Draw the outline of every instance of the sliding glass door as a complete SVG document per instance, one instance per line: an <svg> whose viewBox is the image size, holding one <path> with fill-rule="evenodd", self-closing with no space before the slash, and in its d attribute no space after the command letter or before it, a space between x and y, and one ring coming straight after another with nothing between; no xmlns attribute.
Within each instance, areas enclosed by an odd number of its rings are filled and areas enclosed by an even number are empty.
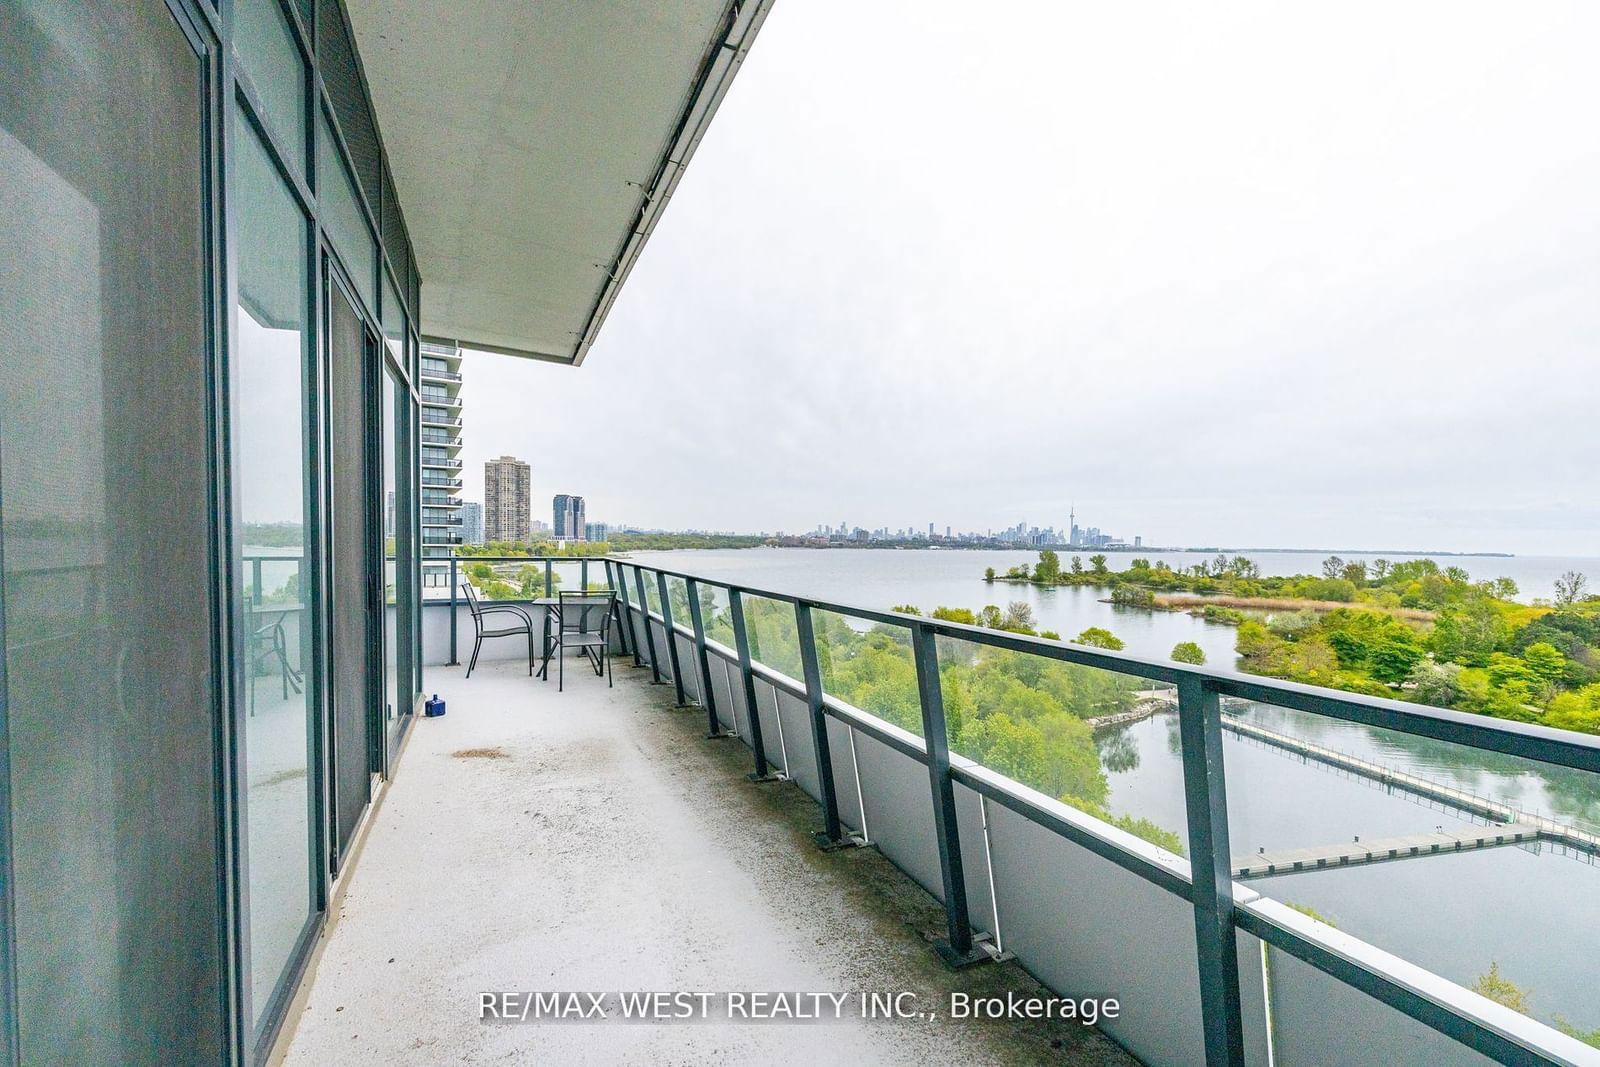
<svg viewBox="0 0 1600 1067"><path fill-rule="evenodd" d="M0 717L0 1017L0 1060L13 1048L21 1063L223 1062L227 1059L217 765L222 717L217 513L211 475L216 266L208 260L212 121L206 50L164 4L99 0L47 3L0 0L0 549L4 572Z"/></svg>

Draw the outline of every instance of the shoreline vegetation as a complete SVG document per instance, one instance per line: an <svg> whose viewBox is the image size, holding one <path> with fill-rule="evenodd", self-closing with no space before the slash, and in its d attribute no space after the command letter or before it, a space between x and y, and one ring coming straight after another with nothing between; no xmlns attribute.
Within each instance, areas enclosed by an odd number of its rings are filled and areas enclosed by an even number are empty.
<svg viewBox="0 0 1600 1067"><path fill-rule="evenodd" d="M1590 595L1587 576L1571 570L1557 579L1554 600L1520 603L1516 583L1507 577L1474 582L1462 567L1441 567L1432 560L1348 562L1335 555L1322 560L1320 574L1265 577L1248 557L1220 555L1184 568L1136 557L1124 571L1110 570L1105 554L1070 558L1064 567L1056 551L1045 549L1035 565L1022 564L1001 575L987 568L984 581L1045 586L1087 586L1110 590L1108 602L1131 609L1188 611L1204 620L1237 627L1238 668L1248 673L1600 735L1600 596Z"/></svg>

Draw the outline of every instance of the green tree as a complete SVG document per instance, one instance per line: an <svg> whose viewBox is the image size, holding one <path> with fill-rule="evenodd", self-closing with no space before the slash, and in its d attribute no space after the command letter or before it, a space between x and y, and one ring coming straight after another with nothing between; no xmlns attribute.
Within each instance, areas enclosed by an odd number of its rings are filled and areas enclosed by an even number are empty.
<svg viewBox="0 0 1600 1067"><path fill-rule="evenodd" d="M1489 971L1478 978L1472 987L1473 991L1510 1009L1525 1014L1529 1013L1528 992L1507 979L1501 974L1497 961L1492 961Z"/></svg>
<svg viewBox="0 0 1600 1067"><path fill-rule="evenodd" d="M930 613L930 617L944 621L959 623L967 625L979 625L979 620L970 609L939 607Z"/></svg>
<svg viewBox="0 0 1600 1067"><path fill-rule="evenodd" d="M1059 577L1061 572L1058 554L1052 549L1042 549L1039 554L1039 559L1034 568L1034 580L1043 583L1054 583Z"/></svg>
<svg viewBox="0 0 1600 1067"><path fill-rule="evenodd" d="M1176 644L1171 653L1171 658L1178 662L1195 665L1203 665L1206 661L1205 653L1197 643L1189 641Z"/></svg>
<svg viewBox="0 0 1600 1067"><path fill-rule="evenodd" d="M1107 557L1103 554L1095 554L1088 559L1094 574L1099 575L1104 575L1108 573L1107 562Z"/></svg>
<svg viewBox="0 0 1600 1067"><path fill-rule="evenodd" d="M1342 578L1345 564L1341 557L1335 555L1329 557L1322 562L1322 576L1328 580Z"/></svg>
<svg viewBox="0 0 1600 1067"><path fill-rule="evenodd" d="M1578 601L1583 595L1587 587L1587 579L1585 575L1579 572L1569 570L1557 578L1554 583L1555 599L1558 606L1568 606Z"/></svg>
<svg viewBox="0 0 1600 1067"><path fill-rule="evenodd" d="M1420 642L1413 632L1403 626L1385 632L1370 654L1370 673L1376 680L1396 685L1406 680L1425 654Z"/></svg>
<svg viewBox="0 0 1600 1067"><path fill-rule="evenodd" d="M1484 665L1489 655L1506 640L1506 627L1499 611L1491 600L1483 596L1462 603L1449 605L1439 613L1429 640L1430 648L1437 657L1472 665Z"/></svg>
<svg viewBox="0 0 1600 1067"><path fill-rule="evenodd" d="M1091 627L1085 629L1074 639L1074 643L1108 650L1119 651L1125 648L1124 642L1108 630L1100 627Z"/></svg>
<svg viewBox="0 0 1600 1067"><path fill-rule="evenodd" d="M1522 657L1528 668L1548 686L1552 686L1563 676L1566 666L1566 657L1550 643L1538 642L1527 647L1523 652Z"/></svg>
<svg viewBox="0 0 1600 1067"><path fill-rule="evenodd" d="M1008 605L1004 616L998 628L1008 631L1029 634L1034 633L1035 620L1032 608L1028 603L1021 601L1011 601Z"/></svg>
<svg viewBox="0 0 1600 1067"><path fill-rule="evenodd" d="M985 581L991 583L995 580L996 574L994 567L990 566L985 569Z"/></svg>
<svg viewBox="0 0 1600 1067"><path fill-rule="evenodd" d="M1414 702L1436 707L1453 708L1465 696L1461 680L1462 667L1453 663L1434 663L1424 660L1414 667L1407 680L1412 686L1411 698Z"/></svg>

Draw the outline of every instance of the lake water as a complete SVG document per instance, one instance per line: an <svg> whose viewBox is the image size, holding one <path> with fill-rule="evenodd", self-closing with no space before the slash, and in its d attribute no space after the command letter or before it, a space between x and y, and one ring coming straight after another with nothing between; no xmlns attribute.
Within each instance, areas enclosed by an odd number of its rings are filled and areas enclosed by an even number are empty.
<svg viewBox="0 0 1600 1067"><path fill-rule="evenodd" d="M1278 877L1249 883L1269 897L1312 908L1344 931L1468 986L1497 961L1504 976L1529 992L1533 1014L1547 1021L1558 1014L1587 1029L1600 1028L1600 957L1600 865L1543 846L1511 847ZM1199 642L1213 667L1232 664L1234 631L1184 614L1121 609L1100 602L1102 590L984 584L984 567L1001 570L1036 559L1035 552L755 549L636 553L639 563L880 610L901 603L970 608L1022 599L1032 605L1039 625L1071 637L1090 625L1111 629L1134 654L1164 658L1179 640ZM1224 741L1232 846L1236 856L1267 849L1312 846L1483 824L1464 812L1385 791L1373 782L1228 733ZM1278 708L1244 704L1233 708L1262 725L1539 814L1600 832L1600 777ZM1109 810L1144 817L1186 837L1176 716L1166 713L1097 736L1110 787ZM1442 566L1463 566L1475 579L1508 576L1518 581L1526 598L1549 595L1552 578L1571 568L1600 578L1600 559L1435 557ZM1295 553L1249 553L1266 574L1306 573L1319 567L1321 556ZM1187 566L1199 555L1140 553Z"/></svg>
<svg viewBox="0 0 1600 1067"><path fill-rule="evenodd" d="M1130 654L1165 659L1178 642L1194 641L1205 650L1209 666L1227 668L1234 664L1235 628L1206 622L1182 612L1152 612L1103 604L1107 591L1093 586L1050 587L982 581L987 566L1001 573L1019 564L1037 562L1037 552L1016 550L927 550L761 548L737 550L687 550L630 554L641 563L844 604L882 609L909 602L926 613L939 606L971 609L1018 600L1031 604L1040 629L1054 630L1069 640L1091 625L1106 628L1123 640ZM1507 576L1518 582L1524 598L1551 596L1554 578L1568 569L1584 572L1600 587L1600 559L1553 557L1507 557L1434 556L1441 566L1462 566L1476 580ZM1321 554L1247 553L1267 576L1320 572ZM1107 565L1122 570L1132 558L1164 559L1176 569L1211 557L1200 553L1110 553ZM1377 555L1348 554L1345 560L1372 559ZM1392 561L1411 557L1384 556Z"/></svg>

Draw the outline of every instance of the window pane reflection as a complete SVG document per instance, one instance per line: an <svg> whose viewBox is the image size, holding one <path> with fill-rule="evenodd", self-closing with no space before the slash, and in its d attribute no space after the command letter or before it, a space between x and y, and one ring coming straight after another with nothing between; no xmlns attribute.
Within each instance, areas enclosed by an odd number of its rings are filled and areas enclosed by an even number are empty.
<svg viewBox="0 0 1600 1067"><path fill-rule="evenodd" d="M239 586L244 596L244 677L241 688L247 708L243 768L246 795L251 999L253 1020L258 1021L312 908L309 758L310 692L307 675L313 648L306 546L308 480L304 440L307 325L306 221L249 124L241 118L236 129L239 305L234 349L238 400L235 440L239 462L237 492L243 525Z"/></svg>

